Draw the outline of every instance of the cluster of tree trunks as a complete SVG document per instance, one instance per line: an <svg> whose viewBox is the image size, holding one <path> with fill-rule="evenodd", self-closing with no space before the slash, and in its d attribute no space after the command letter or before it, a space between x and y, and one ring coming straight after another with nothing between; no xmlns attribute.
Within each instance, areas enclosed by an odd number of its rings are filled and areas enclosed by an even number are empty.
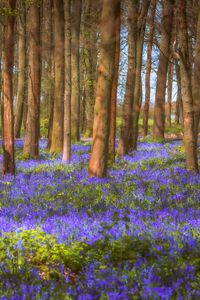
<svg viewBox="0 0 200 300"><path fill-rule="evenodd" d="M19 138L24 127L24 154L28 157L38 157L39 153L40 123L41 105L45 106L45 118L48 118L48 148L50 152L62 152L64 161L69 162L71 157L71 142L79 142L81 133L86 137L93 137L91 155L89 166L89 176L106 177L108 160L114 161L116 149L116 130L118 79L120 75L121 35L121 28L128 30L127 43L127 70L121 129L117 154L124 155L132 150L136 150L139 130L139 118L142 102L142 70L145 65L145 91L143 109L143 133L145 137L148 133L149 113L152 95L151 90L152 86L151 75L155 66L157 72L153 124L153 139L164 139L165 127L172 127L173 92L176 81L177 91L175 113L175 123L183 126L187 169L198 172L197 145L200 117L200 4L193 0L170 0L166 1L148 0L97 0L49 0L37 1L7 0L0 4L8 13L0 17L3 18L1 34L3 39L3 46L0 50L0 55L3 62L2 83L2 99L3 173L15 174L14 137ZM12 82L17 68L17 88ZM158 54L158 63L156 66L153 58ZM146 49L145 62L143 56L144 49ZM16 54L14 44L17 40Z"/></svg>

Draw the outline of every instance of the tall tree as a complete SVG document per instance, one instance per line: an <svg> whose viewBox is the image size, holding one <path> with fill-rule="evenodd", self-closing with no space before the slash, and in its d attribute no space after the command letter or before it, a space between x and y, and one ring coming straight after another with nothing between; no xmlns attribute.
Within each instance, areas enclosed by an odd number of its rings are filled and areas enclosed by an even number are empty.
<svg viewBox="0 0 200 300"><path fill-rule="evenodd" d="M194 73L192 87L193 91L194 109L194 124L195 136L197 140L198 138L199 129L200 115L200 3L199 1L198 8L198 18L197 22L196 39L195 51L194 64Z"/></svg>
<svg viewBox="0 0 200 300"><path fill-rule="evenodd" d="M134 94L133 113L132 111L133 117L133 121L131 136L130 146L132 150L136 150L137 148L138 130L139 132L138 126L140 110L142 99L142 95L141 90L142 92L141 79L142 64L143 50L144 39L146 20L150 3L150 0L144 0L141 5L140 8L140 12L138 16L137 25L137 29L136 50L136 62L135 77L134 90Z"/></svg>
<svg viewBox="0 0 200 300"><path fill-rule="evenodd" d="M41 81L40 74L40 51L41 53L40 44L40 8L37 3L32 3L29 8L28 13L27 22L29 37L29 42L28 65L28 106L26 128L24 146L24 152L27 156L36 157L39 155L39 147L40 125L40 85Z"/></svg>
<svg viewBox="0 0 200 300"><path fill-rule="evenodd" d="M184 131L184 138L186 158L186 167L190 170L195 171L193 172L198 172L198 168L197 151L195 135L194 130L194 113L193 109L192 86L192 82L190 61L189 57L188 42L188 31L186 11L186 0L177 0L177 20L178 24L177 26L178 30L179 44L180 68L181 81L183 104Z"/></svg>
<svg viewBox="0 0 200 300"><path fill-rule="evenodd" d="M73 67L72 70L72 79L71 102L71 125L72 123L71 132L72 140L75 141L79 141L80 139L80 84L80 77L79 52L80 32L81 12L81 8L82 0L73 0L72 3L71 29L71 62Z"/></svg>
<svg viewBox="0 0 200 300"><path fill-rule="evenodd" d="M89 175L91 176L102 177L106 176L107 170L108 151L109 133L110 111L111 102L112 84L114 75L115 63L116 35L116 22L119 15L119 0L103 0L103 5L101 19L101 40L98 73L95 102L94 115L93 138L92 151L90 160L89 165Z"/></svg>
<svg viewBox="0 0 200 300"><path fill-rule="evenodd" d="M55 75L54 96L53 119L53 123L51 140L50 151L53 152L58 152L62 151L63 147L63 125L64 91L64 7L63 0L54 0L54 53Z"/></svg>
<svg viewBox="0 0 200 300"><path fill-rule="evenodd" d="M152 0L151 3L151 12L149 20L149 29L148 36L147 55L146 69L145 82L145 100L143 112L143 123L144 135L145 137L148 133L148 120L149 114L150 98L151 92L150 83L151 73L152 55L153 41L155 24L154 22L156 10L157 0Z"/></svg>
<svg viewBox="0 0 200 300"><path fill-rule="evenodd" d="M154 116L153 134L154 138L159 139L164 139L165 123L165 103L166 83L168 67L170 52L171 32L172 30L173 16L174 0L169 0L167 1L163 1L163 8L162 19L161 34L160 47L159 45L160 50L158 70L157 74L156 93L155 99Z"/></svg>
<svg viewBox="0 0 200 300"><path fill-rule="evenodd" d="M25 5L26 4L22 3L20 13L20 15L18 19L18 25L17 29L18 37L18 80L17 87L16 108L15 119L14 130L14 134L16 138L19 138L22 124L23 115L23 111L25 99L26 79L26 12Z"/></svg>
<svg viewBox="0 0 200 300"><path fill-rule="evenodd" d="M14 138L13 105L13 95L12 76L13 70L14 48L14 33L15 15L14 17L15 12L16 0L8 0L6 3L6 7L11 13L5 17L5 23L4 44L5 52L4 56L3 79L3 114L2 112L3 120L3 174L10 173L14 175L15 171L14 146Z"/></svg>
<svg viewBox="0 0 200 300"><path fill-rule="evenodd" d="M171 127L171 120L172 104L172 98L173 82L174 65L174 63L173 61L169 63L168 68L168 78L167 93L167 97L166 114L166 125L167 127Z"/></svg>
<svg viewBox="0 0 200 300"><path fill-rule="evenodd" d="M111 106L110 123L109 142L109 159L114 162L115 156L115 149L116 129L116 122L117 102L117 96L118 82L119 72L120 52L120 29L121 25L120 14L120 5L121 3L119 1L119 7L117 10L119 14L116 21L116 41L115 60L115 72L112 86L111 101Z"/></svg>
<svg viewBox="0 0 200 300"><path fill-rule="evenodd" d="M97 64L97 23L96 19L97 17L96 6L96 2L90 0L86 0L84 10L83 17L82 46L83 48L81 52L82 56L83 66L83 73L85 104L85 113L84 136L87 137L92 137L94 108L95 92L96 66ZM84 111L81 112L84 114Z"/></svg>
<svg viewBox="0 0 200 300"><path fill-rule="evenodd" d="M180 69L180 64L179 66L178 61L176 61L175 64L176 75L177 85L177 97L176 101L175 118L175 123L178 124L183 124L183 105L182 101L181 86Z"/></svg>
<svg viewBox="0 0 200 300"><path fill-rule="evenodd" d="M70 161L71 155L71 0L66 0L65 3L64 7L65 15L65 81L64 102L64 131L63 150L63 160L66 161Z"/></svg>
<svg viewBox="0 0 200 300"><path fill-rule="evenodd" d="M122 123L120 136L118 150L118 155L124 155L128 153L130 145L131 134L132 120L132 113L134 97L135 72L136 70L136 50L137 28L138 7L139 3L138 0L128 0L128 68L126 82L126 89L125 93L123 106Z"/></svg>

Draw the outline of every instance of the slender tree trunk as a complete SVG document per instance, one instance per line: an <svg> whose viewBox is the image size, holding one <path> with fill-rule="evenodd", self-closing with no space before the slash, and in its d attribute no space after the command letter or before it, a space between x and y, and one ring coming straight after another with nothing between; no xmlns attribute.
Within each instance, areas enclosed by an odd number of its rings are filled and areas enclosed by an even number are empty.
<svg viewBox="0 0 200 300"><path fill-rule="evenodd" d="M116 24L116 41L115 60L115 72L112 86L111 101L111 105L110 124L109 143L109 157L111 161L115 161L115 149L116 129L116 121L117 101L117 94L118 82L119 72L120 52L120 29L121 25L120 14L120 1L119 3L119 7L117 11L119 12L119 16L117 17Z"/></svg>
<svg viewBox="0 0 200 300"><path fill-rule="evenodd" d="M151 72L152 56L153 40L154 32L155 24L154 26L154 21L156 10L157 0L152 0L151 3L151 12L149 24L148 42L147 51L147 58L146 67L145 86L145 100L143 112L143 122L144 136L147 136L148 132L148 125L149 111L150 101L151 91L150 84Z"/></svg>
<svg viewBox="0 0 200 300"><path fill-rule="evenodd" d="M15 16L5 16L5 27L4 44L5 52L4 57L3 80L3 125L3 174L9 173L14 175L15 171L14 146L14 138L13 105L13 94L12 75L13 71L14 49L14 30ZM11 11L15 9L16 1L14 0L7 0L7 8Z"/></svg>
<svg viewBox="0 0 200 300"><path fill-rule="evenodd" d="M183 105L182 101L181 86L180 70L180 66L176 60L175 68L176 68L177 87L177 95L176 104L175 119L175 123L178 124L182 124L183 126Z"/></svg>
<svg viewBox="0 0 200 300"><path fill-rule="evenodd" d="M150 3L150 0L145 0L142 4L141 8L141 12L138 19L137 26L137 33L136 54L136 66L134 92L133 114L133 124L132 131L130 148L133 150L137 150L137 143L139 127L138 126L140 110L142 98L141 90L141 75L142 67L143 47L145 30L146 20Z"/></svg>
<svg viewBox="0 0 200 300"><path fill-rule="evenodd" d="M118 155L124 155L128 153L130 145L131 134L132 120L132 114L134 95L135 72L136 70L136 50L137 28L138 6L138 0L128 0L128 68L126 82L126 88L123 106L122 123L118 149Z"/></svg>
<svg viewBox="0 0 200 300"><path fill-rule="evenodd" d="M51 0L51 9L50 14L51 12L50 20L51 18L50 29L50 38L51 40L50 45L51 43L50 52L50 64L49 69L50 67L50 82L49 101L49 114L48 133L48 138L47 149L49 149L50 151L52 139L53 118L54 108L54 98L55 78L55 54L54 56L55 47L53 42L54 40L54 29L53 31L54 25L54 13L53 0Z"/></svg>
<svg viewBox="0 0 200 300"><path fill-rule="evenodd" d="M103 6L101 20L101 38L100 53L97 84L96 93L94 113L93 141L91 157L89 164L89 175L91 176L102 177L106 176L107 170L108 153L109 133L110 112L111 102L112 84L114 75L115 61L116 37L116 26L117 18L119 15L119 0L103 0Z"/></svg>
<svg viewBox="0 0 200 300"><path fill-rule="evenodd" d="M72 80L71 85L72 83L71 100L71 136L73 141L79 141L80 139L80 86L79 55L79 48L80 30L81 12L81 8L82 0L73 0L72 3L72 17L71 34L72 38L71 43L71 62L73 67L72 68Z"/></svg>
<svg viewBox="0 0 200 300"><path fill-rule="evenodd" d="M64 7L65 15L65 82L64 103L64 132L63 151L63 160L69 162L71 157L71 0L66 0L65 3Z"/></svg>
<svg viewBox="0 0 200 300"><path fill-rule="evenodd" d="M160 52L159 59L159 63L157 76L156 93L155 99L154 116L153 134L154 138L159 139L164 139L165 123L165 103L166 83L168 67L168 64L170 52L171 32L172 30L173 16L174 0L163 1L163 18L161 30Z"/></svg>
<svg viewBox="0 0 200 300"><path fill-rule="evenodd" d="M92 0L86 0L86 6L84 16L83 42L83 49L82 53L84 64L84 85L86 106L85 107L85 124L84 137L92 137L93 123L94 108L95 92L95 79L96 75L97 53L97 40L96 27L97 23L95 18L96 16L96 6Z"/></svg>
<svg viewBox="0 0 200 300"><path fill-rule="evenodd" d="M168 90L167 97L166 114L166 125L167 127L171 127L171 119L172 103L172 94L173 82L173 78L174 66L172 62L170 62L168 66L168 81L167 92Z"/></svg>
<svg viewBox="0 0 200 300"><path fill-rule="evenodd" d="M194 66L193 86L193 91L194 109L194 126L195 136L197 140L198 138L199 129L200 113L200 9L199 7L198 18L197 26L196 41L195 51Z"/></svg>
<svg viewBox="0 0 200 300"><path fill-rule="evenodd" d="M194 130L194 114L193 110L192 87L192 83L190 63L189 57L188 44L188 30L186 12L186 0L177 0L177 7L178 16L177 20L178 22L179 44L180 66L181 81L183 102L184 124L184 138L186 157L186 163L187 169L194 171L194 172L198 172L198 168L197 151L195 135Z"/></svg>
<svg viewBox="0 0 200 300"><path fill-rule="evenodd" d="M50 152L59 152L63 150L63 119L64 97L64 7L63 0L54 0L54 17L55 15L54 24L54 45L55 75L54 99L53 123L52 132L52 137L50 149Z"/></svg>
<svg viewBox="0 0 200 300"><path fill-rule="evenodd" d="M17 87L16 108L15 120L14 129L14 134L16 138L19 138L22 124L23 115L23 111L25 99L26 79L26 12L24 4L23 4L22 8L22 12L19 18L18 19L18 82Z"/></svg>
<svg viewBox="0 0 200 300"><path fill-rule="evenodd" d="M40 80L41 82L40 73L40 50L41 52L40 45L40 8L37 4L32 4L29 9L27 22L28 26L29 38L29 44L28 67L28 105L27 118L25 138L24 145L24 153L28 156L32 157L36 157L39 155L40 117Z"/></svg>

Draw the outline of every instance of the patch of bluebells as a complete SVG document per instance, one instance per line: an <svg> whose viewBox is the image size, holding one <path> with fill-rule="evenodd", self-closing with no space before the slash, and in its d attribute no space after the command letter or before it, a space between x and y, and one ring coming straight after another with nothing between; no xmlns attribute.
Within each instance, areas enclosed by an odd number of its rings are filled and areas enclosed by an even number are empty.
<svg viewBox="0 0 200 300"><path fill-rule="evenodd" d="M0 299L51 299L64 299L64 295L68 295L69 299L135 299L195 299L200 298L199 286L200 276L199 264L200 236L200 176L185 170L183 161L176 162L176 156L181 145L179 141L168 143L155 143L139 142L138 151L117 159L116 163L109 170L108 178L101 179L93 178L88 178L87 167L89 157L90 145L86 144L72 145L72 161L68 164L62 163L62 156L54 157L45 151L47 141L41 140L40 147L42 155L40 159L21 160L16 163L18 172L15 177L10 176L0 177L0 234L40 228L47 234L55 236L58 244L70 245L72 243L83 242L95 250L99 242L108 244L105 255L100 259L96 258L88 261L77 274L78 278L75 282L71 282L67 275L61 283L54 280L44 280L35 268L30 268L28 279L27 274L21 277L21 281L16 281L15 274L6 275L4 268L4 261L0 262L1 289ZM16 143L16 148L23 149L23 141L19 139ZM164 166L156 164L156 160L166 162ZM123 250L124 241L128 241L128 247ZM167 163L173 160L173 165ZM148 247L144 252L143 246ZM136 249L141 243L141 248Z"/></svg>

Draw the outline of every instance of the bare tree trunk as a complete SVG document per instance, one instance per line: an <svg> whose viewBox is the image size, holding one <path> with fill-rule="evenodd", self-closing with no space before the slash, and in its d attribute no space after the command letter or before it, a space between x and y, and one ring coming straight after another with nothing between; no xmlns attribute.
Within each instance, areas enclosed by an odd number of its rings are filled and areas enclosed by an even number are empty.
<svg viewBox="0 0 200 300"><path fill-rule="evenodd" d="M165 123L165 103L166 83L170 50L171 35L173 19L173 14L174 0L163 1L163 12L161 32L160 50L159 61L158 71L157 75L156 94L155 98L154 117L153 134L154 138L159 139L164 139Z"/></svg>
<svg viewBox="0 0 200 300"><path fill-rule="evenodd" d="M95 91L96 67L97 63L97 33L96 8L96 4L91 0L87 0L85 9L84 18L83 41L83 49L82 53L84 64L84 80L85 104L86 104L85 109L85 122L84 137L92 137L94 109Z"/></svg>
<svg viewBox="0 0 200 300"><path fill-rule="evenodd" d="M65 82L64 103L64 131L63 150L63 160L69 162L71 157L71 0L66 0L65 3L64 7L65 15Z"/></svg>
<svg viewBox="0 0 200 300"><path fill-rule="evenodd" d="M53 122L51 141L50 152L59 152L63 150L63 119L64 97L64 7L63 0L54 0L54 17L55 15L54 24L54 47L55 76L54 99Z"/></svg>
<svg viewBox="0 0 200 300"><path fill-rule="evenodd" d="M94 113L93 141L91 157L89 164L89 176L103 177L107 175L107 171L108 151L109 135L110 110L111 102L112 84L114 75L115 61L116 37L116 24L117 18L119 14L118 10L120 6L119 5L119 0L103 0L103 6L101 20L101 38L100 53L97 84L96 93Z"/></svg>
<svg viewBox="0 0 200 300"><path fill-rule="evenodd" d="M136 50L137 30L138 4L138 0L128 0L128 68L126 82L126 88L123 106L122 122L121 131L119 142L118 151L117 149L119 155L124 155L128 153L130 145L131 134L132 120L132 114L134 95L135 74L136 68Z"/></svg>
<svg viewBox="0 0 200 300"><path fill-rule="evenodd" d="M109 143L109 157L111 161L115 161L115 149L116 129L116 121L117 101L117 93L118 83L119 71L120 51L120 29L121 25L120 14L120 7L117 10L119 12L119 16L117 17L116 26L116 41L115 60L115 72L112 86L111 101L111 105L110 124ZM120 2L119 1L119 6L120 6Z"/></svg>
<svg viewBox="0 0 200 300"><path fill-rule="evenodd" d="M178 124L182 124L183 126L183 105L182 101L181 86L180 70L180 66L176 60L175 68L176 68L177 87L177 95L176 104L175 119L175 123Z"/></svg>
<svg viewBox="0 0 200 300"><path fill-rule="evenodd" d="M177 5L178 19L177 17L178 24L179 44L180 66L181 81L183 102L184 124L184 138L186 157L186 168L195 172L199 172L198 171L197 148L194 130L194 114L193 110L192 87L192 83L190 63L189 57L188 44L188 30L186 12L186 0L178 0Z"/></svg>
<svg viewBox="0 0 200 300"><path fill-rule="evenodd" d="M24 153L28 156L33 157L37 157L39 154L39 139L40 133L39 135L40 127L40 86L41 82L40 73L40 50L41 52L40 45L40 8L37 4L32 4L29 9L27 22L28 26L29 38L29 47L28 70L28 105L27 118L25 138L24 145Z"/></svg>
<svg viewBox="0 0 200 300"><path fill-rule="evenodd" d="M51 8L50 15L51 13L50 20L51 18L50 29L50 37L51 41L50 54L50 67L49 65L50 71L50 85L51 83L49 94L49 114L48 133L48 138L47 149L49 149L50 151L52 139L53 118L54 108L54 99L55 79L55 54L54 56L55 46L53 42L54 40L54 29L53 31L54 25L54 13L53 0L51 0Z"/></svg>
<svg viewBox="0 0 200 300"><path fill-rule="evenodd" d="M193 86L193 91L194 109L194 126L195 136L197 140L198 138L199 129L200 113L200 9L199 7L198 18L197 26L196 41L195 51L194 66Z"/></svg>
<svg viewBox="0 0 200 300"><path fill-rule="evenodd" d="M149 113L150 99L151 91L150 84L151 72L152 56L153 40L154 32L155 24L154 26L154 21L156 10L157 0L152 0L151 3L151 12L149 24L148 42L147 51L147 58L146 67L145 86L145 100L143 112L143 122L144 136L147 136L148 132L148 123Z"/></svg>
<svg viewBox="0 0 200 300"><path fill-rule="evenodd" d="M26 5L22 4L22 12L19 18L18 19L18 80L17 87L16 108L15 120L14 129L14 134L16 138L19 138L22 124L23 115L23 111L25 99L26 79L26 11L25 6Z"/></svg>
<svg viewBox="0 0 200 300"><path fill-rule="evenodd" d="M3 125L3 174L9 173L14 175L15 171L14 146L14 138L13 105L13 94L12 75L13 71L14 49L14 29L15 17L10 15L5 17L5 27L4 44L5 52L4 57L3 80ZM7 8L11 11L15 9L16 1L14 0L7 0Z"/></svg>
<svg viewBox="0 0 200 300"><path fill-rule="evenodd" d="M71 62L73 67L72 70L72 80L71 85L72 83L71 98L71 136L73 141L79 141L80 139L80 86L79 53L79 48L80 30L81 12L81 8L82 0L73 0L72 3L72 13L71 34L72 38L71 43Z"/></svg>
<svg viewBox="0 0 200 300"><path fill-rule="evenodd" d="M171 127L171 119L172 103L172 96L173 80L174 66L172 62L170 62L168 66L168 81L167 92L168 90L167 97L166 114L166 125L167 127Z"/></svg>
<svg viewBox="0 0 200 300"><path fill-rule="evenodd" d="M136 150L137 148L138 132L138 126L140 110L142 98L141 90L141 75L142 67L143 47L145 30L146 20L150 3L150 0L144 0L142 4L141 3L141 8L140 10L141 12L138 18L137 26L137 30L136 57L136 67L135 78L134 93L133 114L133 124L131 138L130 147L132 150Z"/></svg>

